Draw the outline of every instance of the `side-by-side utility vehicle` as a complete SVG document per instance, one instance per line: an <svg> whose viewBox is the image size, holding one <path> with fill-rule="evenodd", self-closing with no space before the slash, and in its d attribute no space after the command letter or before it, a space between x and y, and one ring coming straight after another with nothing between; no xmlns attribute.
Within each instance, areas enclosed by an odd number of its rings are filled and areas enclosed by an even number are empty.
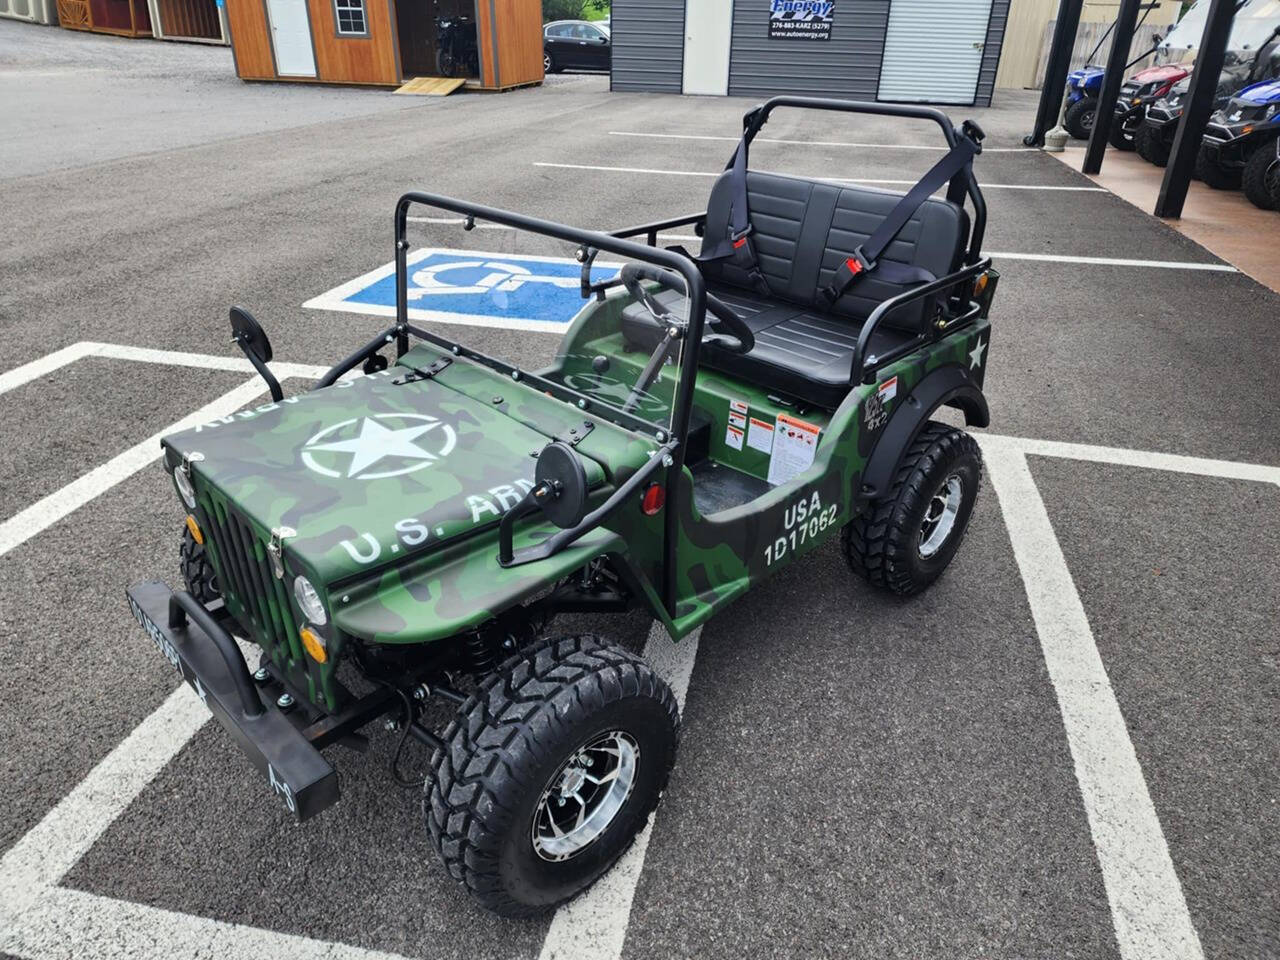
<svg viewBox="0 0 1280 960"><path fill-rule="evenodd" d="M429 193L406 193L395 208L396 323L328 371L311 391L286 398L271 374L267 335L244 310L232 309L233 335L270 386L271 402L164 438L164 464L186 511L181 590L150 580L127 588L131 610L146 632L299 820L313 816L338 800L338 777L323 748L366 744L360 729L379 717L400 728L391 774L410 736L432 749L424 803L426 829L448 871L489 909L516 916L551 909L586 888L623 854L658 803L675 759L680 717L670 688L637 654L598 635L556 635L550 621L561 612L612 614L643 607L677 640L783 567L836 538L852 573L897 595L926 589L954 559L972 513L983 463L970 435L934 416L941 406L957 408L969 425L988 425L989 312L999 277L981 251L987 209L972 170L983 132L928 108L781 96L747 113L741 142L702 212L605 235ZM417 204L576 245L585 300L550 365L535 370L486 355L410 322L408 211ZM748 169L749 145L778 108L806 108L932 121L948 150L906 195ZM659 233L684 228L703 237L699 254L656 246ZM438 697L457 707L446 730L434 730L424 707ZM254 644L262 659L250 667L235 638Z"/></svg>
<svg viewBox="0 0 1280 960"><path fill-rule="evenodd" d="M1196 160L1196 174L1209 186L1218 189L1241 188L1254 205L1270 210L1274 205L1273 195L1280 172L1280 78L1246 87L1210 118Z"/></svg>

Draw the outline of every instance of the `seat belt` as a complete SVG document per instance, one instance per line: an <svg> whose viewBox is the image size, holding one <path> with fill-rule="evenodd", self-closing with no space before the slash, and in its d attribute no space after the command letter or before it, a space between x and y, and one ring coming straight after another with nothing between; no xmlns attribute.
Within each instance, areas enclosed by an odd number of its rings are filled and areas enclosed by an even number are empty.
<svg viewBox="0 0 1280 960"><path fill-rule="evenodd" d="M930 282L938 278L933 273L922 268L879 259L883 253L925 200L973 162L973 158L981 152L980 131L975 136L969 133L970 124L966 123L962 134L955 145L897 203L864 244L860 245L838 268L830 284L820 291L828 306L833 305L862 276L874 272L877 277L891 283L904 284Z"/></svg>
<svg viewBox="0 0 1280 960"><path fill-rule="evenodd" d="M750 224L746 181L747 167L747 141L744 133L731 162L729 181L731 193L729 222L726 236L715 243L706 253L694 258L695 262L727 261L747 273L757 293L768 296L772 292L760 269L759 262L751 236L753 228Z"/></svg>

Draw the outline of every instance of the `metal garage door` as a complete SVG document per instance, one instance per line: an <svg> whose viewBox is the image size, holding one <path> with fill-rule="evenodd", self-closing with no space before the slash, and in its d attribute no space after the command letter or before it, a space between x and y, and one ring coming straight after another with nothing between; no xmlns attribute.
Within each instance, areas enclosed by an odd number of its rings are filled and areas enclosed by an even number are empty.
<svg viewBox="0 0 1280 960"><path fill-rule="evenodd" d="M878 96L879 100L969 104L974 102L993 0L892 0L879 81Z"/></svg>

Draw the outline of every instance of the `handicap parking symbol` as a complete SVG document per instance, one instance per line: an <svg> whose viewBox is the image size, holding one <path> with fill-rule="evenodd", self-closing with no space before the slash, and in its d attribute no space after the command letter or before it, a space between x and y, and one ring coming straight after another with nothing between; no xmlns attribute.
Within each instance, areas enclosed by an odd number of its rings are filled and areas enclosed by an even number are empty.
<svg viewBox="0 0 1280 960"><path fill-rule="evenodd" d="M410 253L407 289L408 313L411 320L548 332L563 332L586 304L580 290L581 265L572 259L424 247ZM396 301L394 262L352 280L303 304L307 308L333 310L394 317ZM590 274L593 283L616 277L619 264L595 263Z"/></svg>

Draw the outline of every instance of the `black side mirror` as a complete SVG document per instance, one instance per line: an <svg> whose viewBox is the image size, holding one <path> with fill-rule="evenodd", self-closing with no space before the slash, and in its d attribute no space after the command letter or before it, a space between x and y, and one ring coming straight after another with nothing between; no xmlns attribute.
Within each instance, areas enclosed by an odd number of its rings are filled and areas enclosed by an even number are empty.
<svg viewBox="0 0 1280 960"><path fill-rule="evenodd" d="M579 525L585 515L588 489L586 473L582 462L571 446L559 440L545 446L541 451L535 466L533 497L538 506L551 522L564 530Z"/></svg>
<svg viewBox="0 0 1280 960"><path fill-rule="evenodd" d="M273 358L272 346L265 332L253 316L246 310L234 305L229 312L233 336L232 341L238 345L267 384L274 402L278 402L284 398L279 383L266 366Z"/></svg>
<svg viewBox="0 0 1280 960"><path fill-rule="evenodd" d="M255 357L262 363L270 363L273 357L272 349L267 335L255 318L244 308L233 306L230 310L230 321L233 333L233 341L239 344L245 352Z"/></svg>

